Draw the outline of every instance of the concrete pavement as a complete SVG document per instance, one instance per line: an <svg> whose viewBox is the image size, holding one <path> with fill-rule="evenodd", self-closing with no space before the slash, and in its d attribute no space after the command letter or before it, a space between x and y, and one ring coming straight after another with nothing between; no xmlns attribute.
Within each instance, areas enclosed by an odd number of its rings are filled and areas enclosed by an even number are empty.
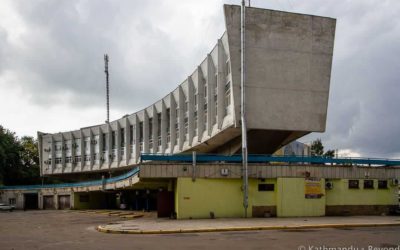
<svg viewBox="0 0 400 250"><path fill-rule="evenodd" d="M211 232L236 231L265 230L290 229L323 228L369 227L388 226L400 226L400 216L352 216L350 217L318 217L296 218L253 218L245 219L241 218L211 219L183 220L176 220L156 218L142 218L126 221L114 222L104 225L99 225L97 228L98 231L108 233L135 234L157 234L180 233Z"/></svg>

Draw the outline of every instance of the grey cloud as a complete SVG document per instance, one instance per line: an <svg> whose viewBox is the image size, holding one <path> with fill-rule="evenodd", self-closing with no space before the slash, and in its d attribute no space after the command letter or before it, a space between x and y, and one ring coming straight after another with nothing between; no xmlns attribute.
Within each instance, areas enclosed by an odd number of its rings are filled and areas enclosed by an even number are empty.
<svg viewBox="0 0 400 250"><path fill-rule="evenodd" d="M17 75L20 85L35 104L44 106L55 103L64 96L71 108L104 105L104 86L103 55L106 51L110 55L111 107L129 114L144 107L170 92L191 73L214 45L223 31L222 2L207 2L211 12L218 14L185 16L188 9L180 13L173 10L178 7L171 1L142 1L139 6L136 1L43 1L39 2L15 1L15 8L27 28L21 39L23 47L10 43L7 32L0 29L0 75L6 71ZM321 136L327 148L351 149L365 156L376 156L391 157L400 154L400 127L399 103L400 97L400 44L400 17L400 2L394 0L366 2L362 0L342 1L329 0L285 1L270 1L252 0L253 6L333 17L337 19L337 27L326 133L309 135L301 140L306 142ZM175 27L162 25L172 18L180 18L184 24L200 19L200 27L183 26ZM225 3L238 4L241 2L230 0Z"/></svg>

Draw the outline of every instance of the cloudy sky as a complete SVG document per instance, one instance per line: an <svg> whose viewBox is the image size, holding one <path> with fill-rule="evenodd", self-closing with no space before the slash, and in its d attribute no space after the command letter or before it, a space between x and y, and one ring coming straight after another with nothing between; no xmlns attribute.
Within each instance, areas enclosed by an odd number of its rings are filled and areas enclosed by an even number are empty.
<svg viewBox="0 0 400 250"><path fill-rule="evenodd" d="M105 122L105 98L103 54L108 53L110 57L111 105L111 120L143 108L164 96L190 74L212 48L224 30L222 3L240 3L240 1L204 0L175 1L171 0L123 1L100 0L96 1L82 0L34 0L30 1L0 0L0 124L14 131L19 135L36 135L36 131L55 132L71 130ZM303 143L321 137L326 148L339 149L345 155L379 157L400 157L400 0L251 0L252 6L326 16L337 18L337 25L327 126L327 131L322 134L313 134L303 138Z"/></svg>

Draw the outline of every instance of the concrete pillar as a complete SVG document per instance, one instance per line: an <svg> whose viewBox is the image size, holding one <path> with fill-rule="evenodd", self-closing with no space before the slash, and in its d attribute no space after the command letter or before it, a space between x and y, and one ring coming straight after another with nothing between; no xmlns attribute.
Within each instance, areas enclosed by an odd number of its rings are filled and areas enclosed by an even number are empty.
<svg viewBox="0 0 400 250"><path fill-rule="evenodd" d="M197 113L198 119L197 117L198 139L199 143L202 139L203 133L206 127L205 121L204 118L204 108L206 93L204 93L204 89L205 81L203 73L201 67L197 67L197 91L198 95L197 100Z"/></svg>
<svg viewBox="0 0 400 250"><path fill-rule="evenodd" d="M161 103L162 103L161 114L161 124L158 125L161 126L161 152L159 153L165 153L167 145L167 117L166 106L164 100L162 100Z"/></svg>
<svg viewBox="0 0 400 250"><path fill-rule="evenodd" d="M189 76L187 80L188 82L188 92L187 96L188 106L188 145L191 146L194 135L194 113L196 108L194 105L194 95L195 89L194 84L191 77Z"/></svg>
<svg viewBox="0 0 400 250"><path fill-rule="evenodd" d="M208 54L207 59L207 77L206 81L207 87L207 135L210 136L212 131L212 129L214 122L214 108L215 105L214 100L214 96L215 76L215 69L214 64L212 58L210 54Z"/></svg>
<svg viewBox="0 0 400 250"><path fill-rule="evenodd" d="M178 108L179 116L179 120L177 121L179 125L179 136L178 147L178 151L181 151L183 147L185 137L184 120L184 113L185 97L181 86L179 86L178 89L178 104L179 110Z"/></svg>
<svg viewBox="0 0 400 250"><path fill-rule="evenodd" d="M176 145L177 145L176 126L177 121L176 119L177 115L176 111L177 107L177 102L176 102L173 94L171 93L169 97L170 97L170 134L171 140L170 144L171 144L169 153L174 153L175 144Z"/></svg>
<svg viewBox="0 0 400 250"><path fill-rule="evenodd" d="M218 55L217 76L217 100L218 104L217 111L217 125L218 123L217 129L221 129L224 117L225 109L224 97L225 93L224 88L225 90L226 78L226 70L225 72L226 59L224 50L223 45L221 39L220 40L219 38L217 47L218 49Z"/></svg>

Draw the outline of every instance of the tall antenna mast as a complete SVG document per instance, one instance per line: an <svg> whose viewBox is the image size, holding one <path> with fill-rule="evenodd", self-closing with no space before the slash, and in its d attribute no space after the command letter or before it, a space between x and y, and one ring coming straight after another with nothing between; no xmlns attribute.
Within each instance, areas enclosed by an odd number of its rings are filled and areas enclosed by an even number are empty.
<svg viewBox="0 0 400 250"><path fill-rule="evenodd" d="M106 98L107 112L107 116L106 123L109 123L109 75L108 66L109 58L107 54L105 54L104 57L105 67L105 71L104 71L106 75Z"/></svg>

